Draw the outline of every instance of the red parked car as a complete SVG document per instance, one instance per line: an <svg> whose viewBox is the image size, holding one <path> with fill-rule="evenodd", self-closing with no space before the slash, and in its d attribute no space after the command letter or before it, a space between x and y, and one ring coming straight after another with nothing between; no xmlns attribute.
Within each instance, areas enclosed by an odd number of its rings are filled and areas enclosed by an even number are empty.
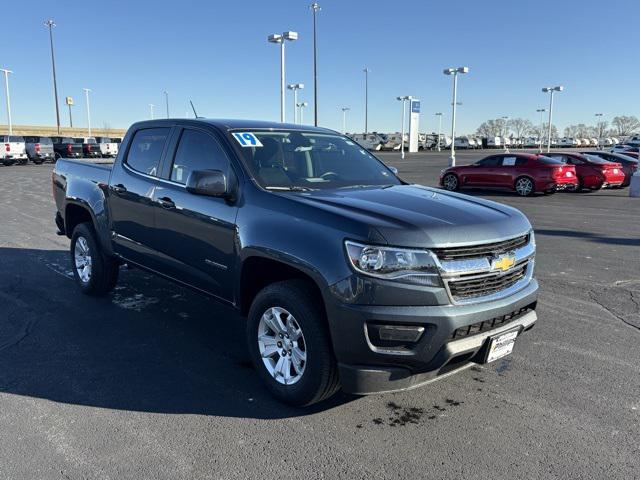
<svg viewBox="0 0 640 480"><path fill-rule="evenodd" d="M622 187L630 186L631 178L639 169L640 162L638 159L638 153L626 152L624 154L601 151L590 151L588 152L580 152L588 156L595 156L607 161L621 164L625 179L622 184Z"/></svg>
<svg viewBox="0 0 640 480"><path fill-rule="evenodd" d="M465 166L450 167L442 172L439 184L446 189L452 191L467 187L500 188L511 190L523 196L531 195L537 192L553 193L558 190L575 189L577 185L577 178L575 168L560 161L543 155L520 153L503 153L489 156L471 165Z"/></svg>
<svg viewBox="0 0 640 480"><path fill-rule="evenodd" d="M595 190L608 187L621 187L625 179L625 175L620 163L611 162L591 155L585 155L578 153L562 153L550 153L549 157L559 160L564 163L575 166L578 179L578 186L576 191L581 191L584 189Z"/></svg>

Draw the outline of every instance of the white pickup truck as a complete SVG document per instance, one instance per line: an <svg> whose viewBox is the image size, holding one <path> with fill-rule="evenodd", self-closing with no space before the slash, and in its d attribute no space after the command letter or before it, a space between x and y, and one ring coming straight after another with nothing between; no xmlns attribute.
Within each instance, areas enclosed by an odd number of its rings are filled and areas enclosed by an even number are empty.
<svg viewBox="0 0 640 480"><path fill-rule="evenodd" d="M118 143L114 142L112 138L108 137L95 137L97 143L98 143L102 157L115 157L118 152Z"/></svg>
<svg viewBox="0 0 640 480"><path fill-rule="evenodd" d="M9 166L17 162L23 164L28 161L25 144L25 139L21 136L9 135L0 136L0 144L1 148L0 153L0 159L5 166Z"/></svg>

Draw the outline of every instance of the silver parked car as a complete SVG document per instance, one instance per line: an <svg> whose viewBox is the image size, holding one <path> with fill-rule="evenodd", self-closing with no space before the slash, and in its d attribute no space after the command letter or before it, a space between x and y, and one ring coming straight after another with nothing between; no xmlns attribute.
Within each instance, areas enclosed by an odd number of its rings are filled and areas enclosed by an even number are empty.
<svg viewBox="0 0 640 480"><path fill-rule="evenodd" d="M50 137L30 136L25 137L25 143L26 153L29 160L36 164L41 164L45 161L54 161L54 153L53 142Z"/></svg>

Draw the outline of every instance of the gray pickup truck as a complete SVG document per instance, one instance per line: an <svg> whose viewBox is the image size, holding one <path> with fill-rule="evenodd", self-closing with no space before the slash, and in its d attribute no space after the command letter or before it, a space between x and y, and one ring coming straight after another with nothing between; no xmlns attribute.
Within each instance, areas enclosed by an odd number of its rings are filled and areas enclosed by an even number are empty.
<svg viewBox="0 0 640 480"><path fill-rule="evenodd" d="M116 286L120 264L135 266L194 289L236 308L247 321L247 347L259 377L276 398L294 405L309 405L329 397L340 388L358 395L414 388L476 364L490 362L509 354L520 335L534 325L538 285L534 277L535 236L528 219L516 209L490 201L404 182L389 168L352 139L326 129L258 121L166 119L135 123L128 131L112 167L59 159L53 172L53 191L57 207L56 222L60 234L70 237L70 259L77 284L85 294L105 294ZM223 323L227 318L210 318Z"/></svg>

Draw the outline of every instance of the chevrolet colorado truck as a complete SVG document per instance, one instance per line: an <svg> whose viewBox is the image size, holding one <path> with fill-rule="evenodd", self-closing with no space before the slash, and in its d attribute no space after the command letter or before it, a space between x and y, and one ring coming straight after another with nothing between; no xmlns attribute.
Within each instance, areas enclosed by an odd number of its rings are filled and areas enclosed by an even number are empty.
<svg viewBox="0 0 640 480"><path fill-rule="evenodd" d="M104 295L115 287L121 264L138 267L191 288L236 308L246 323L246 345L259 377L272 394L282 401L302 407L326 399L340 388L357 395L410 389L478 364L490 362L511 353L517 339L535 324L538 284L534 277L535 236L528 219L516 209L490 201L404 182L388 167L352 139L327 129L258 121L189 119L166 119L137 122L127 132L113 165L96 165L73 160L58 159L53 174L53 192L57 208L55 219L59 233L70 237L70 259L75 279L82 293Z"/></svg>

